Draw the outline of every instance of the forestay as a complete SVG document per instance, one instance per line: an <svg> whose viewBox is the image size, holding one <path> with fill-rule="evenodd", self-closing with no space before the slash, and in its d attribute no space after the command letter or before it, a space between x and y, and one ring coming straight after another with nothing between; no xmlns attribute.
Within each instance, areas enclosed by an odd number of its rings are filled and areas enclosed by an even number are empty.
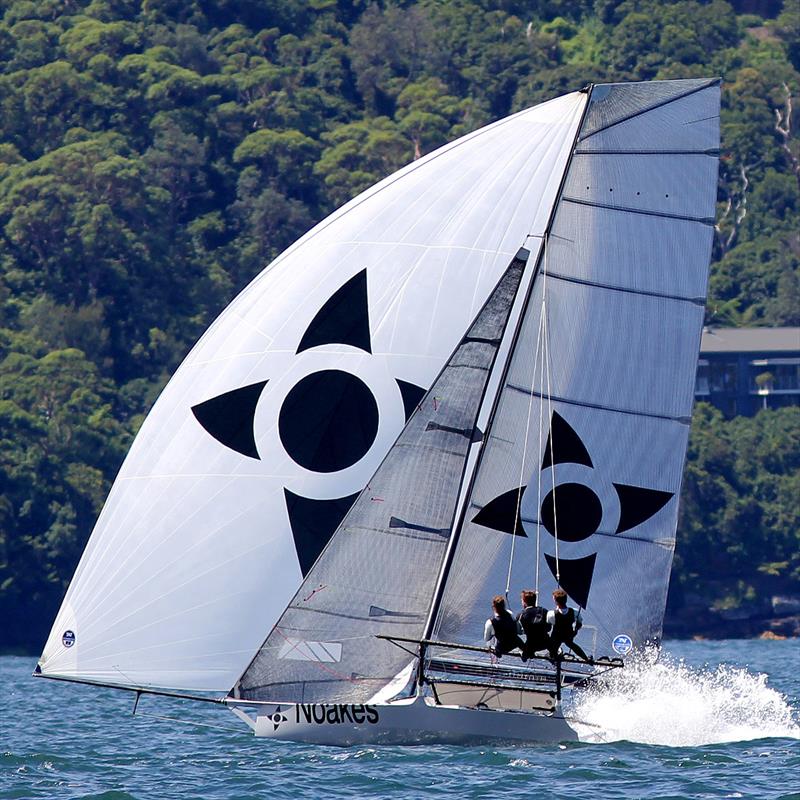
<svg viewBox="0 0 800 800"><path fill-rule="evenodd" d="M577 92L498 122L418 160L350 202L293 245L234 300L189 354L147 417L116 480L57 617L40 662L42 674L131 685L227 691L253 656L341 519L399 434L408 414L436 376L521 245L544 231L587 96Z"/></svg>
<svg viewBox="0 0 800 800"><path fill-rule="evenodd" d="M689 426L713 231L719 138L719 87L717 81L671 81L662 83L594 86L539 266L539 270L476 473L434 631L434 639L470 643L479 639L492 595L503 591L511 565L510 600L513 607L522 588L538 588L545 604L558 582L583 611L584 627L578 640L589 653L615 656L660 637L677 520L679 494ZM542 312L547 315L539 362L535 364ZM540 360L546 343L550 359Z"/></svg>
<svg viewBox="0 0 800 800"><path fill-rule="evenodd" d="M515 259L381 465L344 520L264 644L234 689L233 696L244 699L302 702L365 702L387 683L412 659L406 651L376 637L376 633L420 638L432 601L436 582L453 525L459 492L470 450L482 438L476 422L528 255L524 250Z"/></svg>

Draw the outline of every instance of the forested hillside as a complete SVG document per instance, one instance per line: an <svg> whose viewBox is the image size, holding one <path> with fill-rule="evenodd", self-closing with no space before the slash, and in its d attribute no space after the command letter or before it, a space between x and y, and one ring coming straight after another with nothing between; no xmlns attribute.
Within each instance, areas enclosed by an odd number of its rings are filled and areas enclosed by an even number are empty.
<svg viewBox="0 0 800 800"><path fill-rule="evenodd" d="M4 647L38 650L112 480L137 428L165 381L206 326L253 276L313 223L377 179L443 143L513 111L596 81L723 76L722 155L708 321L724 325L800 325L800 140L800 5L790 0L680 0L426 0L391 3L338 0L0 0L0 584ZM696 409L684 492L673 600L730 608L800 586L800 408L726 422L707 406Z"/></svg>

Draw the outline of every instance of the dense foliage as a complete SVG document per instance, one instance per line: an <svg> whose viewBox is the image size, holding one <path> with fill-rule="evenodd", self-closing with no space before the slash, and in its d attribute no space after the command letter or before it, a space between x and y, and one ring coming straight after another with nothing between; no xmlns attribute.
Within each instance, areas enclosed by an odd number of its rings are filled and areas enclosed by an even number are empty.
<svg viewBox="0 0 800 800"><path fill-rule="evenodd" d="M724 324L799 325L800 321L800 242L796 226L800 203L796 102L800 80L800 6L788 0L679 0L430 0L372 3L348 0L0 0L0 593L6 645L37 649L135 429L165 380L206 325L265 264L312 224L352 195L421 153L514 110L594 81L720 75L724 78L722 164L709 319ZM677 578L680 585L722 576L751 587L750 575L798 582L798 416L787 410L729 423L703 409L696 418L686 485Z"/></svg>

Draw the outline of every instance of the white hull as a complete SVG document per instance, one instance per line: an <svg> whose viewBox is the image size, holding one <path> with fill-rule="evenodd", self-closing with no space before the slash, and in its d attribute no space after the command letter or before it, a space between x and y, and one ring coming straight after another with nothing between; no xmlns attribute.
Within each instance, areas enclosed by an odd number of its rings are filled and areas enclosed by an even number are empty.
<svg viewBox="0 0 800 800"><path fill-rule="evenodd" d="M335 704L267 704L258 707L254 717L237 708L235 712L249 724L257 737L316 744L343 746L378 744L411 745L425 743L452 744L472 744L508 742L522 743L577 741L577 734L560 713L560 706L551 712L518 712L436 705L431 698L417 697L393 702L369 705Z"/></svg>

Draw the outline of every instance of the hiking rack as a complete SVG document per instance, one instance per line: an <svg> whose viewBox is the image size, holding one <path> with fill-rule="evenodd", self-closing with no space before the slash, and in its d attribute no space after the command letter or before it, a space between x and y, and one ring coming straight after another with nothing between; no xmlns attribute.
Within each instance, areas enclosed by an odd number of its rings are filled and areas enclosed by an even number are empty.
<svg viewBox="0 0 800 800"><path fill-rule="evenodd" d="M498 665L472 665L462 664L458 667L465 676L471 671L475 672L474 678L490 678L500 670L521 689L520 682L538 684L554 681L557 699L560 699L562 686L566 683L576 686L609 670L624 667L622 659L604 658L585 660L566 654L559 654L555 659L545 656L531 656L528 660L545 662L554 667L554 672L518 669L513 671ZM426 683L433 687L435 680L426 675L424 663L427 649L433 647L494 655L493 650L488 647L441 641L430 639L421 639L381 634L376 634L376 638L386 640L419 659L417 681L419 685ZM456 663L441 659L429 659L429 666L436 670L452 674L452 666ZM570 670L569 679L565 681L563 673L563 665L598 667L603 671L589 674L577 669ZM503 655L522 660L521 654L512 652ZM486 686L499 686L496 680L480 684ZM403 646L405 644L415 645L415 651ZM536 691L530 687L529 691ZM448 677L451 682L454 678Z"/></svg>

